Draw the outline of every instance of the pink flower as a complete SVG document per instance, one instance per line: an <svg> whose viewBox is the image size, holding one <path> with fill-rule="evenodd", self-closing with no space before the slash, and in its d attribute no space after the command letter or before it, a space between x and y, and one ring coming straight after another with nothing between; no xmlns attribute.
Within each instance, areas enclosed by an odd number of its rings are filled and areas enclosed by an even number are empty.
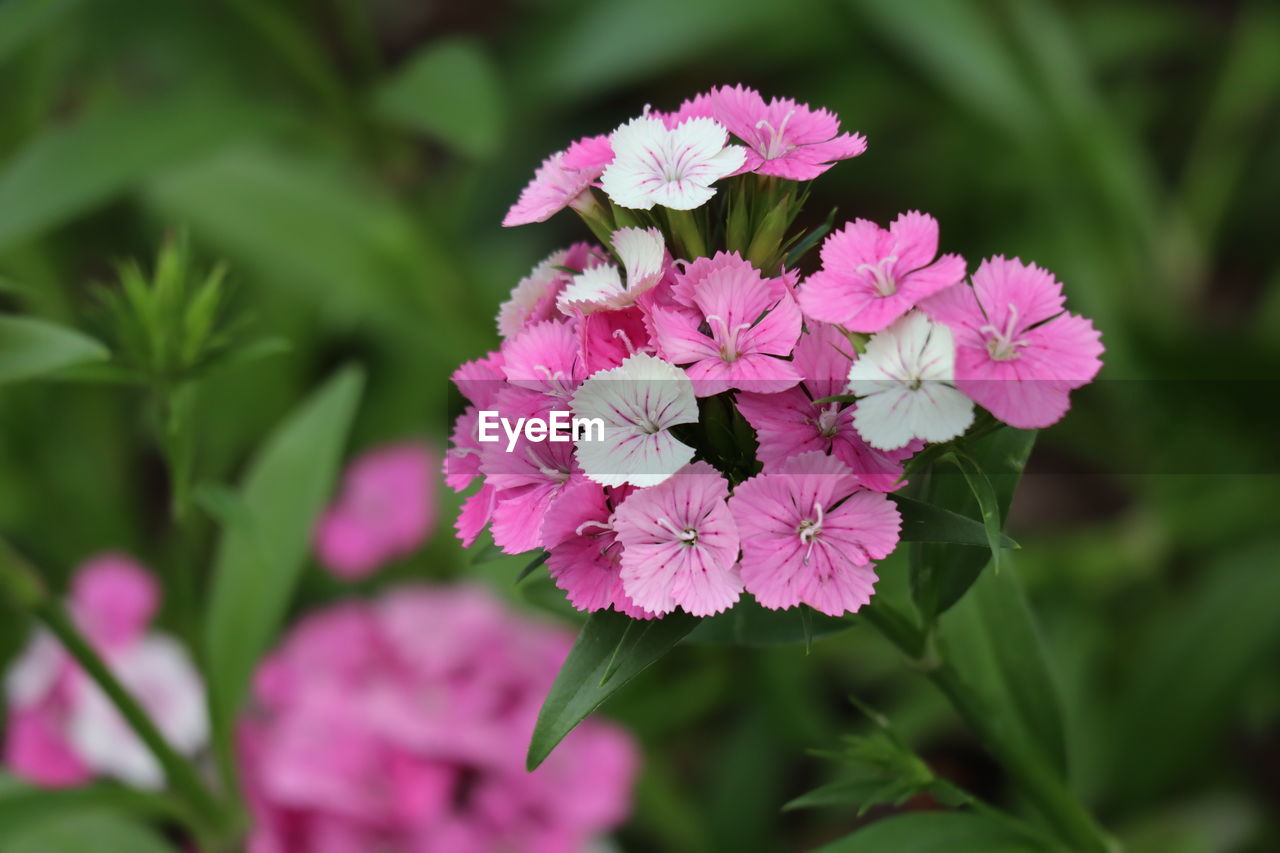
<svg viewBox="0 0 1280 853"><path fill-rule="evenodd" d="M480 587L399 590L376 602L344 604L308 615L261 665L254 682L255 706L242 717L238 728L242 774L252 817L249 853L488 853L496 850L579 853L626 818L638 755L628 736L611 725L590 719L572 732L538 771L526 773L523 756L541 703L568 651L571 639L561 630L513 614Z"/></svg>
<svg viewBox="0 0 1280 853"><path fill-rule="evenodd" d="M691 118L670 129L660 117L646 114L620 127L611 135L611 143L616 156L601 175L601 186L612 201L622 207L649 210L656 204L676 210L689 210L702 206L716 193L711 184L738 171L744 163L745 153L740 146L728 145L728 135L724 127L712 119L703 117Z"/></svg>
<svg viewBox="0 0 1280 853"><path fill-rule="evenodd" d="M808 181L820 176L837 161L858 156L866 150L866 139L860 134L840 133L839 117L824 109L812 109L806 104L797 104L794 100L774 98L767 104L757 91L740 85L735 87L722 87L711 92L710 104L714 117L747 145L747 160L742 170L797 181Z"/></svg>
<svg viewBox="0 0 1280 853"><path fill-rule="evenodd" d="M858 480L842 461L815 451L790 458L771 473L760 474L738 485L728 504L743 536L742 580L747 590L767 609L784 609L804 603L832 617L855 611L870 600L877 579L872 561L885 558L897 545L901 520L895 505L884 495L859 489Z"/></svg>
<svg viewBox="0 0 1280 853"><path fill-rule="evenodd" d="M510 385L539 392L554 400L567 400L586 374L575 326L570 322L546 321L528 326L519 334L502 345L502 373Z"/></svg>
<svg viewBox="0 0 1280 853"><path fill-rule="evenodd" d="M567 206L583 205L590 196L590 188L600 177L605 168L614 158L608 136L601 135L577 140L567 148L548 157L537 170L533 179L522 192L518 200L507 213L502 224L508 227L544 221Z"/></svg>
<svg viewBox="0 0 1280 853"><path fill-rule="evenodd" d="M1069 391L1089 383L1101 368L1102 343L1090 320L1065 312L1061 283L1049 272L1029 263L997 257L983 261L972 277L972 287L962 282L932 297L920 307L933 319L947 325L955 334L957 350L955 369L957 387L1005 423L1024 429L1047 427L1060 419L1070 406Z"/></svg>
<svg viewBox="0 0 1280 853"><path fill-rule="evenodd" d="M315 547L320 561L337 576L348 578L364 577L389 562L413 553L428 537L436 522L437 506L434 485L436 462L430 448L418 442L385 446L365 453L348 467L339 498L322 516L316 528Z"/></svg>
<svg viewBox="0 0 1280 853"><path fill-rule="evenodd" d="M5 676L5 688L9 708L3 761L15 774L40 786L57 787L81 784L97 776L111 776L138 787L159 788L163 782L163 771L106 697L50 633L38 631ZM158 603L158 591L150 575L128 556L107 553L84 563L73 578L69 609L74 620L125 687L136 697L175 749L190 755L202 748L208 737L203 688L187 652L171 638L146 631Z"/></svg>
<svg viewBox="0 0 1280 853"><path fill-rule="evenodd" d="M719 472L706 462L695 462L659 485L633 493L614 513L613 527L623 547L621 561L624 592L640 607L659 616L670 612L678 606L693 616L709 616L724 610L736 602L743 587L736 565L739 551L739 533L726 504L728 485Z"/></svg>
<svg viewBox="0 0 1280 853"><path fill-rule="evenodd" d="M500 335L505 339L514 337L528 326L550 319L558 319L557 298L574 276L565 270L582 271L605 262L605 257L599 248L586 243L577 243L566 249L556 251L541 262L512 289L510 298L500 306L496 322Z"/></svg>
<svg viewBox="0 0 1280 853"><path fill-rule="evenodd" d="M965 274L965 261L957 254L938 256L938 225L933 217L913 211L899 216L887 230L868 220L858 219L826 238L821 249L822 269L808 278L801 287L798 301L807 316L820 321L838 324L852 331L870 333L882 330L924 298L962 280Z"/></svg>
<svg viewBox="0 0 1280 853"><path fill-rule="evenodd" d="M759 458L767 474L796 455L815 450L831 455L845 463L864 487L880 491L893 491L902 485L903 461L919 449L919 442L894 450L877 450L866 443L854 427L855 405L838 402L818 404L813 400L841 394L851 365L852 344L834 326L812 322L795 347L793 363L803 378L799 386L775 394L739 393L736 399L738 409L756 432Z"/></svg>
<svg viewBox="0 0 1280 853"><path fill-rule="evenodd" d="M752 265L735 254L721 254L707 262L691 264L686 274L673 285L672 294L677 301L688 300L689 309L655 306L649 313L659 351L672 363L686 365L699 397L712 396L731 388L769 393L795 386L801 377L792 364L782 359L790 355L801 331L801 314L791 294L780 279L765 279Z"/></svg>
<svg viewBox="0 0 1280 853"><path fill-rule="evenodd" d="M621 560L622 546L612 525L613 512L633 490L628 487L608 489L592 483L580 482L565 488L553 503L543 522L542 531L543 547L548 551L547 568L556 585L567 593L568 600L579 610L590 612L612 608L635 618L648 618L652 616L634 603L625 593L621 576Z"/></svg>

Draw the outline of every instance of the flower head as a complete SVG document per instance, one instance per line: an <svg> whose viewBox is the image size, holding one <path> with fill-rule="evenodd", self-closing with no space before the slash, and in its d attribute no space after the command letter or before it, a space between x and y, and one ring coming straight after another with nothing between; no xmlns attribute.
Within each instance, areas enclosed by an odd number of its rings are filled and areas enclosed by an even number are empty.
<svg viewBox="0 0 1280 853"><path fill-rule="evenodd" d="M675 425L697 422L698 412L693 385L682 370L658 358L640 352L628 357L619 367L593 374L576 392L572 401L573 416L581 419L598 418L604 423L603 438L586 432L577 442L577 459L588 478L603 485L653 486L667 479L692 459L693 449L677 440L669 431Z"/></svg>
<svg viewBox="0 0 1280 853"><path fill-rule="evenodd" d="M660 116L646 115L635 119L617 129L610 138L615 157L601 176L601 185L612 201L623 207L649 210L656 204L678 210L690 210L701 206L716 193L711 184L736 172L745 163L745 152L740 146L728 145L727 130L715 120L704 117L689 118L674 128L668 128Z"/></svg>
<svg viewBox="0 0 1280 853"><path fill-rule="evenodd" d="M735 87L724 86L712 92L709 100L713 115L734 135L746 144L747 156L743 170L798 181L807 181L818 177L838 161L858 156L866 150L866 139L860 134L840 133L839 117L824 109L812 109L791 99L774 98L767 103L757 91L740 85Z"/></svg>
<svg viewBox="0 0 1280 853"><path fill-rule="evenodd" d="M915 439L936 442L946 441L962 433L973 422L973 404L954 384L955 343L947 326L933 323L920 311L912 311L872 337L849 371L849 390L860 397L854 417L854 425L861 436L873 447L884 450L902 447Z"/></svg>
<svg viewBox="0 0 1280 853"><path fill-rule="evenodd" d="M886 557L897 546L901 519L895 506L885 495L859 489L858 479L842 461L818 452L808 452L785 461L772 472L758 475L738 485L728 503L743 538L742 579L747 590L767 609L784 609L804 603L832 617L856 611L870 600L876 577L872 561Z"/></svg>
<svg viewBox="0 0 1280 853"><path fill-rule="evenodd" d="M538 392L555 400L566 400L585 376L577 334L572 323L550 320L529 326L502 346L502 374L511 386Z"/></svg>
<svg viewBox="0 0 1280 853"><path fill-rule="evenodd" d="M582 203L585 197L589 197L590 189L613 158L613 154L608 137L602 135L578 140L566 149L549 156L536 171L535 176L522 192L518 200L507 213L502 224L508 227L544 221L567 206Z"/></svg>
<svg viewBox="0 0 1280 853"><path fill-rule="evenodd" d="M634 305L637 298L657 284L662 279L666 255L664 241L660 231L655 228L644 229L631 227L615 230L612 235L613 248L623 264L625 272L625 283L617 267L610 264L600 264L586 269L573 277L571 283L558 295L557 304L561 313L572 316L578 313L586 314L601 310L616 310Z"/></svg>
<svg viewBox="0 0 1280 853"><path fill-rule="evenodd" d="M868 220L858 219L826 238L821 249L822 269L808 278L800 289L799 302L806 315L816 320L839 324L852 331L871 333L882 330L921 300L963 279L965 272L964 259L952 253L937 258L938 225L933 217L913 211L900 215L887 230Z"/></svg>
<svg viewBox="0 0 1280 853"><path fill-rule="evenodd" d="M791 294L780 279L766 279L748 262L735 255L719 255L708 262L691 264L686 274L673 285L672 294L678 300L688 300L690 308L654 306L649 316L659 351L671 362L688 365L687 374L694 380L698 397L711 396L732 388L765 392L779 391L795 385L801 377L792 364L782 359L789 356L801 332L801 314Z"/></svg>
<svg viewBox="0 0 1280 853"><path fill-rule="evenodd" d="M930 317L950 328L956 337L956 386L1006 424L1021 428L1042 428L1057 422L1069 407L1069 391L1089 383L1101 368L1101 337L1088 319L1065 312L1061 284L1049 272L1029 263L997 257L983 261L972 277L973 285L960 283L927 300L920 306Z"/></svg>
<svg viewBox="0 0 1280 853"><path fill-rule="evenodd" d="M739 533L725 502L728 495L728 484L717 470L705 462L695 462L657 486L638 491L625 500L614 514L613 526L623 547L621 559L624 592L640 607L658 616L680 607L693 616L711 616L729 607L738 599L743 586L736 566L739 550Z"/></svg>
<svg viewBox="0 0 1280 853"><path fill-rule="evenodd" d="M557 317L557 298L575 275L565 270L584 271L605 262L604 255L598 247L585 243L578 243L566 249L556 251L541 262L515 286L509 299L500 306L496 321L499 333L505 340L515 336L528 326Z"/></svg>

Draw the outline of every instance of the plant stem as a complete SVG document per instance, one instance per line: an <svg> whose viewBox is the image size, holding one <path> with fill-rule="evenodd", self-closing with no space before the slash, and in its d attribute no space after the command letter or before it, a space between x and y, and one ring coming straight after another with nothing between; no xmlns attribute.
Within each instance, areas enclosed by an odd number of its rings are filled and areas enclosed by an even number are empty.
<svg viewBox="0 0 1280 853"><path fill-rule="evenodd" d="M1044 820L1071 849L1085 853L1113 853L1118 849L1057 775L1037 756L1028 752L1010 739L1000 717L966 684L929 636L904 615L885 604L874 601L859 613L908 657L946 697L964 721L978 736L988 750L1005 768Z"/></svg>
<svg viewBox="0 0 1280 853"><path fill-rule="evenodd" d="M701 231L692 213L686 210L666 209L666 214L669 227L684 258L690 260L706 256L707 250Z"/></svg>

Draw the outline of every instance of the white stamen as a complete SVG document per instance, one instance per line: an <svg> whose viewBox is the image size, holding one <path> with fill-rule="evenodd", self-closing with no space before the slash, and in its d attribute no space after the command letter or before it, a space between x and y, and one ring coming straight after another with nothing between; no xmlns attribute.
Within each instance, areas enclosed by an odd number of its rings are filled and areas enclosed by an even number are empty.
<svg viewBox="0 0 1280 853"><path fill-rule="evenodd" d="M1026 339L1012 340L1016 327L1018 313L1015 304L1009 303L1009 314L1004 329L1000 330L990 324L980 327L979 332L990 335L986 343L987 350L991 358L998 361L1007 361L1018 357L1017 347L1027 345Z"/></svg>
<svg viewBox="0 0 1280 853"><path fill-rule="evenodd" d="M866 263L858 265L855 269L856 274L870 274L877 292L882 297L892 296L897 291L897 283L891 273L892 266L897 263L898 259L897 255L890 255L875 263Z"/></svg>

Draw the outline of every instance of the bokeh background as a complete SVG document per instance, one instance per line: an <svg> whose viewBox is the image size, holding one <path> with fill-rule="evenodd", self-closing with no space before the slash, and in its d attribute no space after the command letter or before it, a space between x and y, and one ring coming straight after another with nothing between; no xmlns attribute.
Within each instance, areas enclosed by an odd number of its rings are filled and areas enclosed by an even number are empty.
<svg viewBox="0 0 1280 853"><path fill-rule="evenodd" d="M1134 853L1206 853L1280 850L1280 486L1273 398L1280 386L1280 8L1266 2L1051 0L557 0L457 3L396 0L4 1L0 3L0 307L100 332L104 317L93 287L113 281L117 261L151 257L164 236L185 227L200 258L229 263L236 302L256 333L288 340L289 352L213 378L198 410L201 479L231 483L267 430L339 363L360 361L370 377L352 448L418 435L445 443L451 369L496 344L492 316L509 289L539 258L586 233L571 215L511 231L499 219L544 156L582 134L606 132L648 104L665 109L714 84L739 82L831 108L870 139L868 154L836 167L814 185L809 215L888 219L910 208L938 216L945 248L975 260L998 252L1040 262L1060 275L1074 310L1093 317L1108 349L1106 370L1062 424L1043 435L1012 512L1018 571L1038 613L1067 713L1074 787ZM813 645L757 649L686 645L636 681L605 709L641 736L647 756L634 818L618 837L625 851L799 851L847 833L861 820L852 808L782 812L779 807L830 776L830 764L810 754L867 725L845 698L850 692L880 708L940 772L997 801L1008 802L1003 779L935 693L871 632L854 628ZM141 396L125 388L68 381L0 391L0 529L58 579L93 551L122 548L159 567L171 559L164 469ZM353 589L355 595L404 578L483 577L519 605L573 622L544 580L510 583L525 561L463 552L449 534L449 503L438 534L422 552ZM295 607L300 611L353 590L311 570ZM962 606L947 618L956 641L980 652L1002 638L975 635ZM26 624L0 613L0 660L19 647Z"/></svg>

